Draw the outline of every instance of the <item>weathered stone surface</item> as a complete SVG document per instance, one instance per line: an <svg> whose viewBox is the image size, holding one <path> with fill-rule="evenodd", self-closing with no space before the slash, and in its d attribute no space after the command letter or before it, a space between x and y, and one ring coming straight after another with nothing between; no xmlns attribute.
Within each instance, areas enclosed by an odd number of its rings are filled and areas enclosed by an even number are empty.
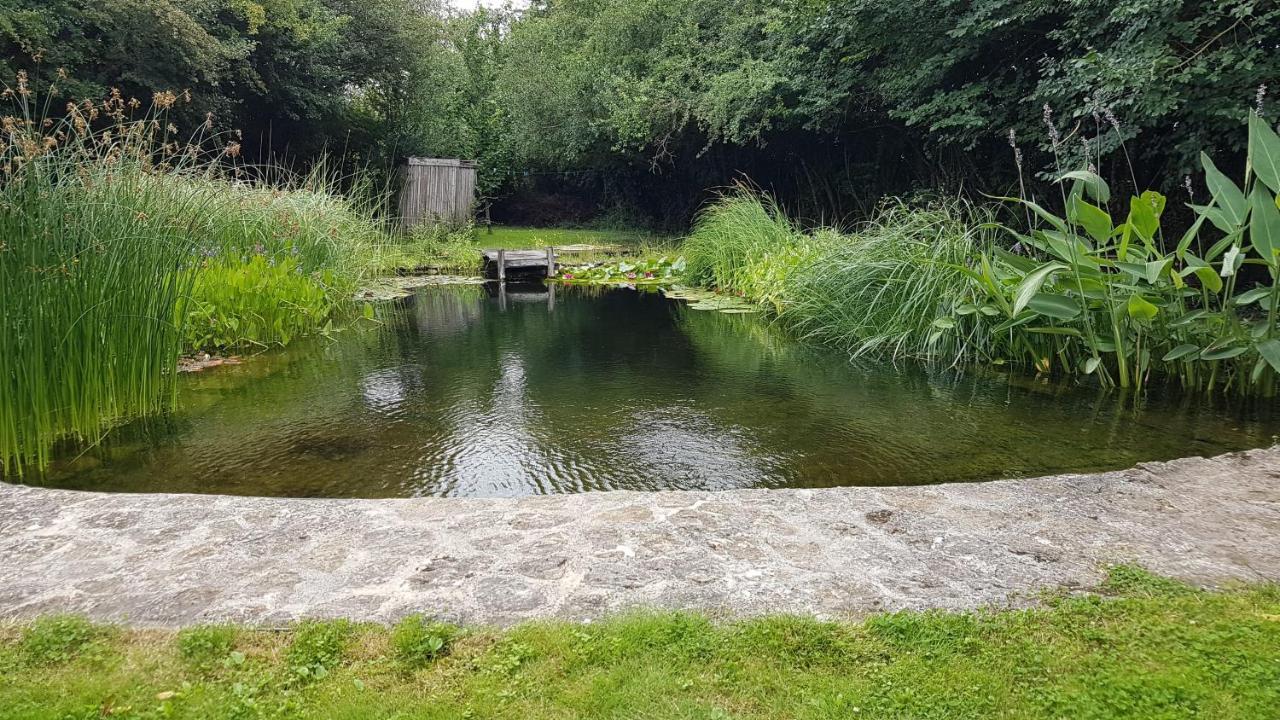
<svg viewBox="0 0 1280 720"><path fill-rule="evenodd" d="M1020 603L1045 587L1082 588L1097 584L1109 562L1134 562L1199 584L1280 579L1280 450L1273 449L1144 465L1122 472L927 487L705 492L617 492L516 499L323 500L79 493L0 484L0 616L21 618L54 611L80 611L96 618L166 626L215 621L276 623L307 616L389 621L419 611L462 622L503 624L537 617L591 618L637 606L689 608L738 615L788 611L835 618L888 609Z"/></svg>

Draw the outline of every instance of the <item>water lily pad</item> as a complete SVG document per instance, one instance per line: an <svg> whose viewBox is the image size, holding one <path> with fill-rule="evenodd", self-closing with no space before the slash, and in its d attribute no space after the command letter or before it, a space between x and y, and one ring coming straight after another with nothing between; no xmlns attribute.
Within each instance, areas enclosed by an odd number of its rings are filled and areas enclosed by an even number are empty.
<svg viewBox="0 0 1280 720"><path fill-rule="evenodd" d="M664 291L664 295L671 299L687 301L689 309L704 311L715 311L731 314L745 314L758 312L758 307L753 303L738 297L714 293L710 291L692 288L676 287Z"/></svg>
<svg viewBox="0 0 1280 720"><path fill-rule="evenodd" d="M356 293L355 299L369 301L392 300L410 296L414 289L427 286L450 285L469 285L484 284L484 278L472 276L429 275L380 278Z"/></svg>

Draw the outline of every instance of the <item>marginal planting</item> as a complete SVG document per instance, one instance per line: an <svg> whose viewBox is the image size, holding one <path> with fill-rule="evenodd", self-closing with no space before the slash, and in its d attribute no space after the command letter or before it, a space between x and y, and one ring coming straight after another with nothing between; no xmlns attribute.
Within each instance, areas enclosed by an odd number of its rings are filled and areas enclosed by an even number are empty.
<svg viewBox="0 0 1280 720"><path fill-rule="evenodd" d="M848 234L819 233L817 238L826 238L818 252L810 252L784 285L785 302L781 316L799 335L845 349L853 356L874 355L891 359L918 358L953 364L986 353L991 320L981 313L951 320L975 296L964 270L968 260L994 246L994 233L988 224L977 222L979 210L954 201L916 209L899 202L885 205L874 219Z"/></svg>
<svg viewBox="0 0 1280 720"><path fill-rule="evenodd" d="M255 174L234 165L235 142L211 151L218 138L178 140L164 113L181 99L168 92L157 94L152 114L139 121L130 118L138 104L114 94L102 103L69 104L62 121L41 120L35 94L22 78L5 95L13 98L16 113L3 117L0 154L0 284L5 306L0 318L0 473L22 473L24 466L44 467L54 440L68 435L92 443L117 421L169 409L174 401L174 364L181 351L276 344L324 327L341 299L349 297L374 247L389 240L366 206L335 194L321 170L297 182L273 185L249 181Z"/></svg>
<svg viewBox="0 0 1280 720"><path fill-rule="evenodd" d="M1033 211L1037 223L1028 232L1014 231L1017 244L1031 251L1026 255L996 250L965 271L987 297L965 311L998 314L1006 319L995 328L992 357L1034 366L1037 370L1096 375L1103 386L1141 387L1155 376L1176 378L1185 388L1273 395L1280 366L1280 340L1277 336L1280 265L1280 137L1254 113L1249 122L1249 163L1239 186L1219 170L1208 156L1201 156L1211 203L1189 206L1196 214L1194 222L1179 238L1165 237L1161 227L1167 199L1152 190L1130 198L1113 214L1108 183L1090 170L1062 174L1064 215L1060 216L1027 199L1012 200Z"/></svg>
<svg viewBox="0 0 1280 720"><path fill-rule="evenodd" d="M774 202L743 191L733 194L705 213L686 244L691 280L764 303L798 334L860 354L941 362L1015 364L1043 373L1094 376L1102 386L1141 387L1156 378L1174 379L1190 390L1274 395L1280 370L1280 200L1280 137L1255 113L1250 116L1247 171L1237 185L1204 156L1204 180L1212 195L1208 205L1190 205L1195 221L1175 238L1161 230L1167 199L1153 190L1115 204L1107 183L1092 170L1061 173L1061 216L1029 198L1005 199L1024 208L1031 227L1008 228L1002 243L995 234L997 226L981 210L953 203L917 208L888 204L874 220L846 235L828 229L805 235L788 222Z"/></svg>
<svg viewBox="0 0 1280 720"><path fill-rule="evenodd" d="M846 233L826 228L807 234L792 224L771 199L740 189L706 211L683 247L688 259L687 280L761 302L798 335L844 349L854 356L870 355L956 362L974 357L986 345L982 315L957 323L949 319L956 309L971 301L974 292L963 268L967 260L985 251L994 242L991 228L973 221L975 210L959 203L940 203L927 207L913 207L897 202L884 205L874 219Z"/></svg>

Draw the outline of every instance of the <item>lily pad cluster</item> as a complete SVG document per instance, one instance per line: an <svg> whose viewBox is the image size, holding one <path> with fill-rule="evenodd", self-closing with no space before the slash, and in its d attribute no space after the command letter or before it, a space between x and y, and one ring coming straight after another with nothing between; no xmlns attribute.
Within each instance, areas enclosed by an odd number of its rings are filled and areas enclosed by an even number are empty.
<svg viewBox="0 0 1280 720"><path fill-rule="evenodd" d="M758 311L757 305L741 297L717 293L709 290L679 286L664 289L663 295L671 299L687 301L689 309L707 311L715 311L728 314L741 314L754 313Z"/></svg>
<svg viewBox="0 0 1280 720"><path fill-rule="evenodd" d="M670 285L685 271L686 262L683 256L673 259L667 255L659 258L653 258L564 268L557 279L567 283L600 284L656 285Z"/></svg>
<svg viewBox="0 0 1280 720"><path fill-rule="evenodd" d="M484 284L485 279L481 277L441 275L412 275L408 276L381 278L356 293L355 300L392 300L410 296L416 288L441 285L472 285Z"/></svg>

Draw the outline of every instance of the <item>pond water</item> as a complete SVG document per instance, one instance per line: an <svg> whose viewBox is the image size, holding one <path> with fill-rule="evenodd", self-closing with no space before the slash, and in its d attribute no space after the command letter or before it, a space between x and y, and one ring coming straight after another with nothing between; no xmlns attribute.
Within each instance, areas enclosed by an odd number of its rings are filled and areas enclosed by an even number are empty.
<svg viewBox="0 0 1280 720"><path fill-rule="evenodd" d="M1031 379L851 364L844 355L797 345L759 317L696 311L656 294L623 289L533 287L502 293L491 286L425 287L402 301L378 305L378 321L246 361L182 377L176 414L120 427L104 444L84 452L68 447L47 474L26 481L74 489L216 493L308 497L509 496L619 489L641 490L920 484L1121 468L1140 462L1268 445L1280 425L1270 403L1248 408L1221 407L1155 390L1141 402L1087 388L1068 388Z"/></svg>

